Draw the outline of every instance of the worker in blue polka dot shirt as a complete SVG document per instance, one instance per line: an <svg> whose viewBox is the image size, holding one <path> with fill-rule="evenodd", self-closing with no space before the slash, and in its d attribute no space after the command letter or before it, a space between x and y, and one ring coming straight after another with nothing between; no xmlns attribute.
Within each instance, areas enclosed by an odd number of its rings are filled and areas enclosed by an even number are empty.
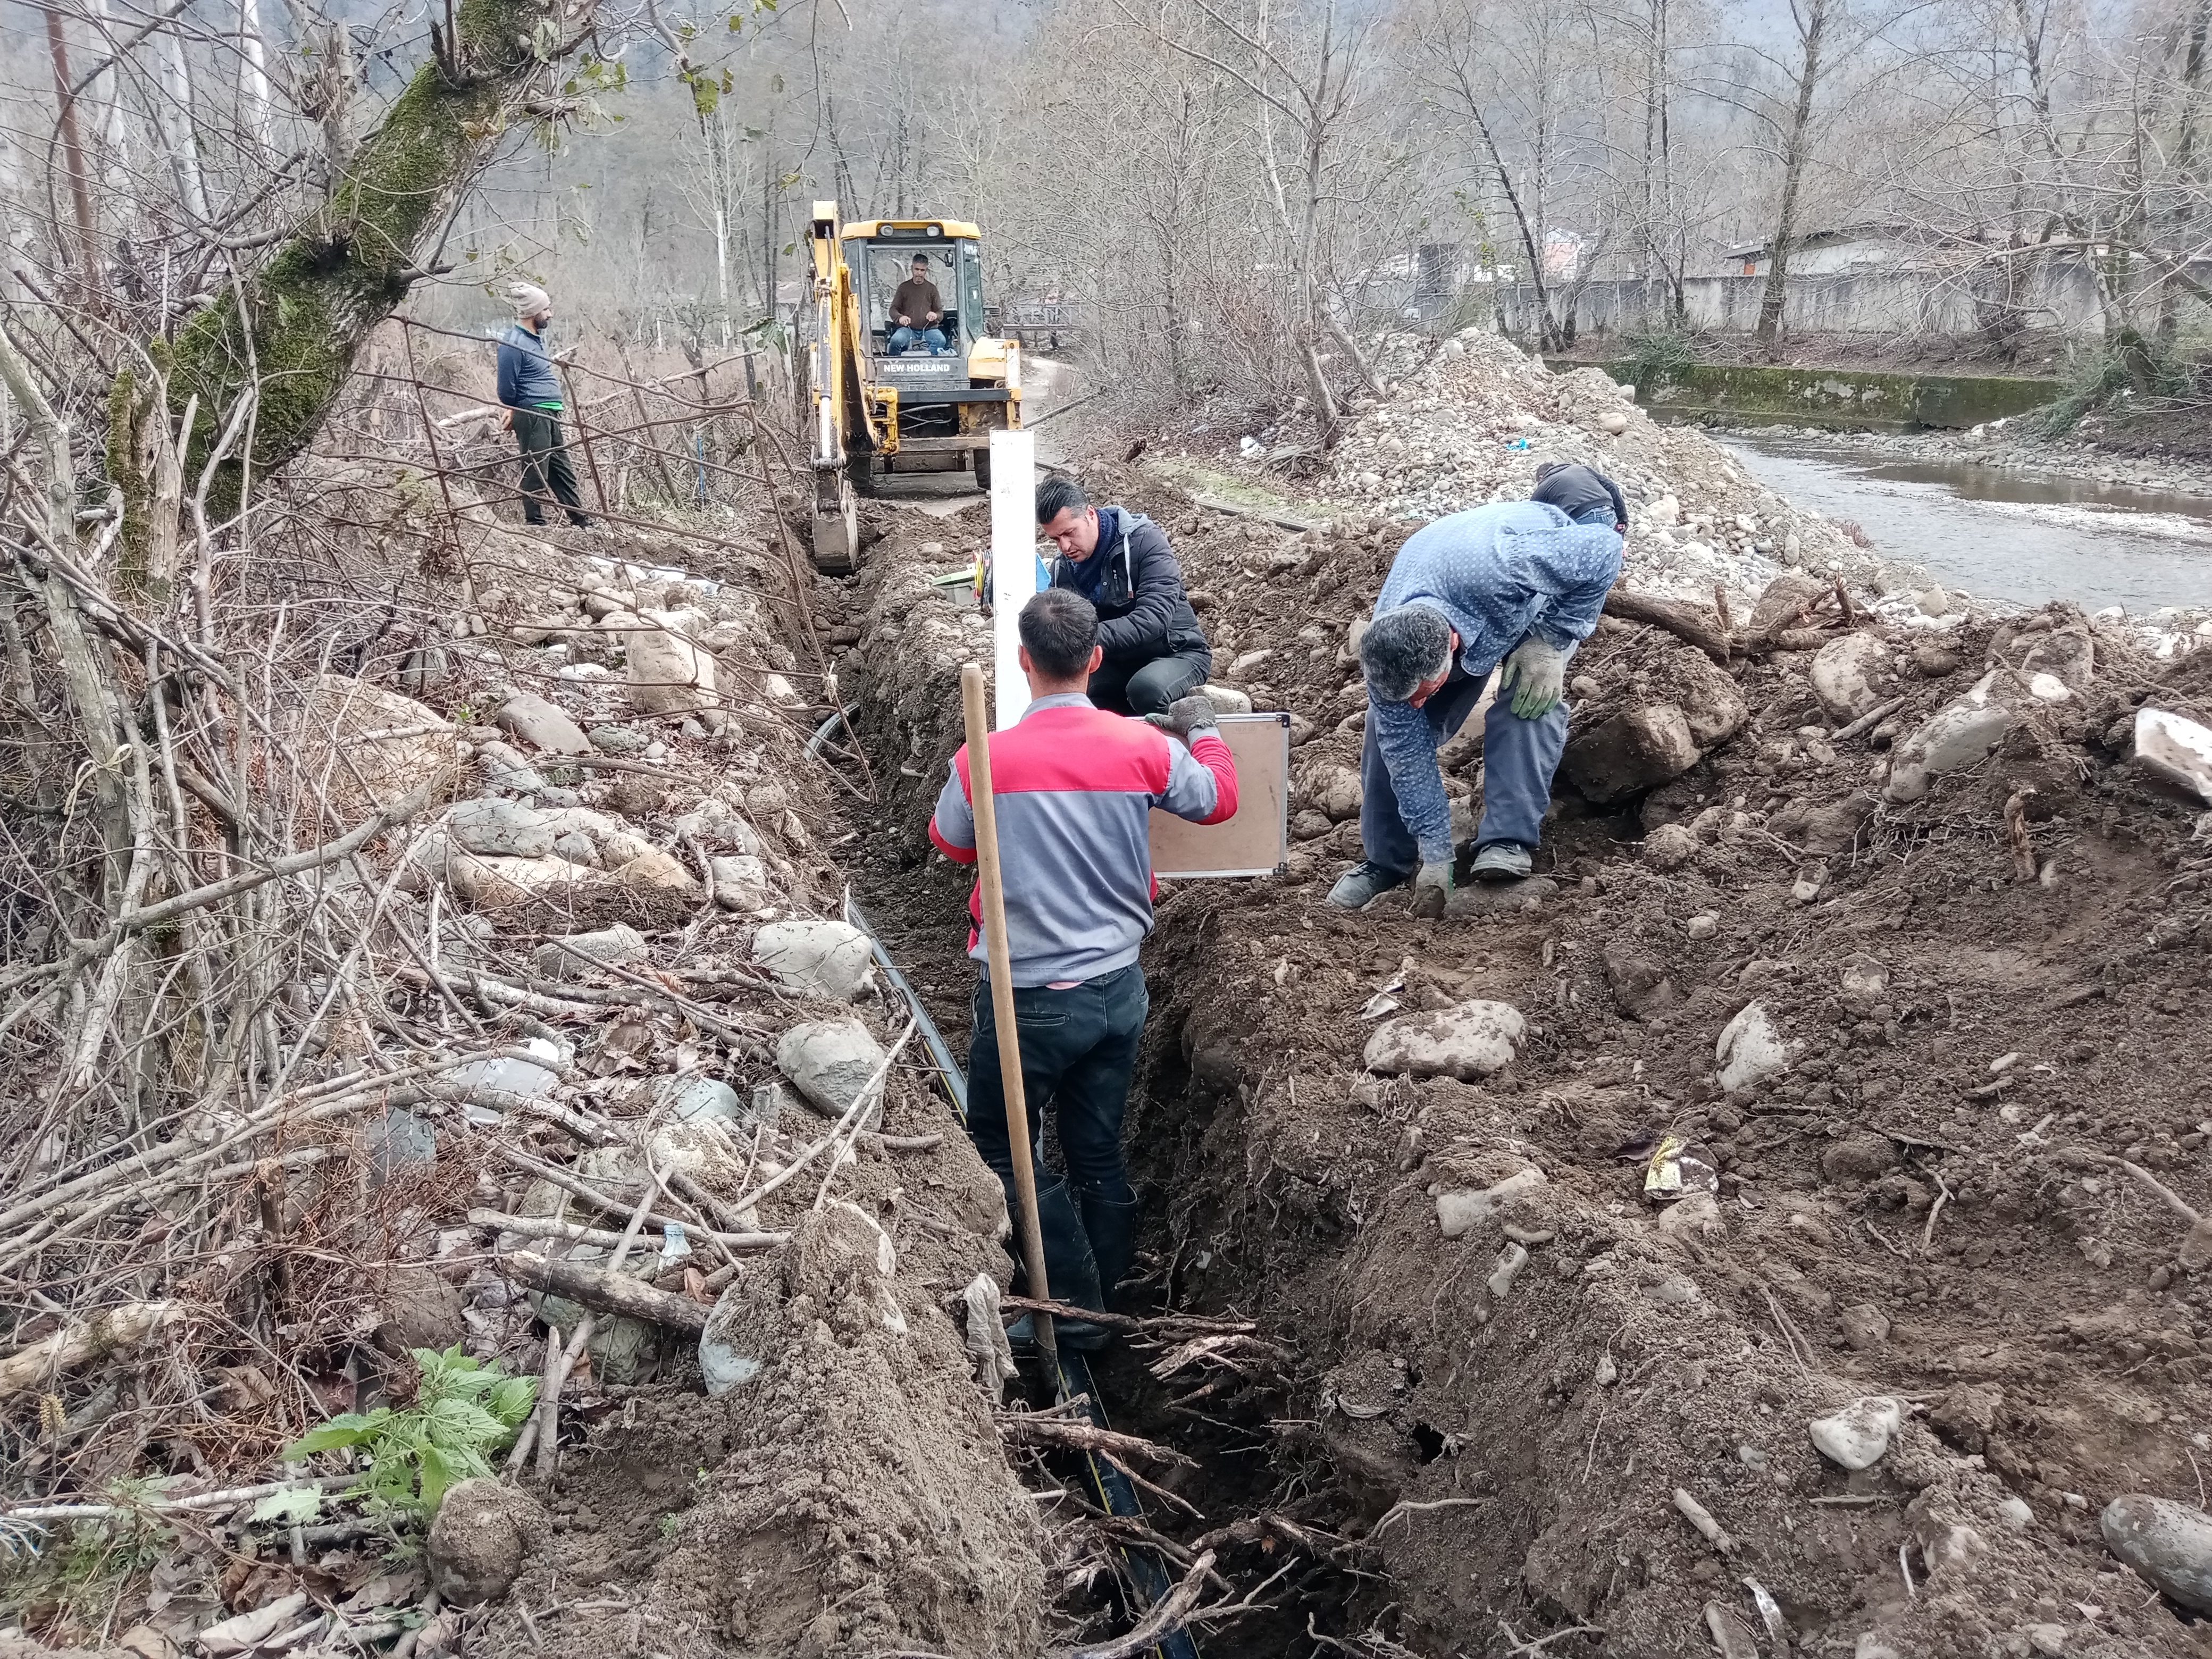
<svg viewBox="0 0 2212 1659"><path fill-rule="evenodd" d="M1458 731L1477 703L1493 668L1504 667L1485 726L1481 819L1470 872L1479 880L1516 880L1528 875L1568 727L1565 670L1577 644L1593 632L1606 594L1620 574L1626 510L1616 485L1589 466L1553 463L1540 469L1532 500L1490 505L1438 519L1408 538L1398 552L1358 648L1369 698L1361 765L1363 860L1337 881L1328 903L1356 911L1410 880L1416 916L1440 917L1453 891L1455 848L1437 750Z"/></svg>

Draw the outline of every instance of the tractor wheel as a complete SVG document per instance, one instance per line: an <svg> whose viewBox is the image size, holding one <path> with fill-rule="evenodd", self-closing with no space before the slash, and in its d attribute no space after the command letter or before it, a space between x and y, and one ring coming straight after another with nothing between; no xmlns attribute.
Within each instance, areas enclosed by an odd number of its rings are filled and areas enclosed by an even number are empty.
<svg viewBox="0 0 2212 1659"><path fill-rule="evenodd" d="M848 472L854 491L861 496L874 496L878 493L874 457L872 452L858 452L848 454Z"/></svg>
<svg viewBox="0 0 2212 1659"><path fill-rule="evenodd" d="M971 452L972 465L975 485L979 490L988 494L991 488L991 471L990 453L988 448L980 448Z"/></svg>

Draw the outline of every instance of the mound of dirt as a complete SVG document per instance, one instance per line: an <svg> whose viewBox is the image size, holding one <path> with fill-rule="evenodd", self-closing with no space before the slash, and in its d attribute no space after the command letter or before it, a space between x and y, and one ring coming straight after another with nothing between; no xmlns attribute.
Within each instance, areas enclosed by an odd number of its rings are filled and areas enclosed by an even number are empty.
<svg viewBox="0 0 2212 1659"><path fill-rule="evenodd" d="M2203 712L2194 665L2162 665L2066 607L1934 631L1856 617L1719 669L1660 630L1609 618L1574 661L1577 740L1619 715L1666 702L1706 720L1674 776L1592 799L1562 782L1530 904L1415 922L1400 896L1349 917L1320 902L1358 842L1342 789L1355 775L1364 701L1347 647L1402 533L1382 527L1304 537L1206 512L1144 475L1101 467L1085 477L1170 526L1225 674L1261 707L1291 712L1299 842L1286 884L1188 884L1165 898L1146 959L1154 1011L1130 1139L1149 1201L1152 1285L1174 1306L1250 1316L1299 1360L1286 1374L1179 1405L1126 1364L1107 1374L1147 1426L1212 1462L1181 1494L1361 1540L1383 1582L1315 1576L1297 1612L1218 1638L1213 1651L1297 1651L1306 1619L1354 1650L1580 1655L1705 1652L2177 1654L2201 1651L2197 1632L2106 1551L2096 1515L2121 1492L2193 1498L2212 1349L2212 1305L2182 1224L2146 1176L2203 1210L2209 854L2195 803L2152 778L2128 751L2138 705ZM963 876L926 854L920 834L953 741L948 674L963 626L893 541L868 577L870 635L929 648L871 657L871 743L902 767L860 880L958 1046L967 974L957 956ZM1377 1074L1378 1022L1477 1000L1509 1004L1523 1020L1512 1063L1477 1082ZM1931 725L1994 705L1978 747L1936 764ZM1828 1419L1874 1421L1878 1455L1847 1468ZM1480 741L1449 751L1449 787L1479 811Z"/></svg>
<svg viewBox="0 0 2212 1659"><path fill-rule="evenodd" d="M1595 368L1556 374L1500 336L1475 328L1449 339L1389 387L1389 397L1358 405L1328 452L1295 421L1283 423L1273 451L1210 456L1207 462L1276 489L1290 485L1352 515L1421 521L1498 499L1526 499L1539 465L1547 461L1584 462L1613 477L1632 508L1627 554L1630 580L1644 590L1707 599L1717 584L1741 595L1754 594L1786 566L1885 589L1905 586L1909 576L1867 552L1835 524L1796 507L1749 477L1724 447L1698 429L1660 424L1635 406L1632 392Z"/></svg>

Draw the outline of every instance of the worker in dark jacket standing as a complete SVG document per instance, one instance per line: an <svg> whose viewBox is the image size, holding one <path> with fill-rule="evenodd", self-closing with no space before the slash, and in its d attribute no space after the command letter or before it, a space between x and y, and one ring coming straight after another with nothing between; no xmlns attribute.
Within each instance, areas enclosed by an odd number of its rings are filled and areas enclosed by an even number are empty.
<svg viewBox="0 0 2212 1659"><path fill-rule="evenodd" d="M1155 522L1123 507L1094 507L1073 479L1052 477L1039 488L1036 502L1038 524L1062 556L1053 562L1052 586L1077 592L1097 611L1102 665L1090 678L1088 696L1094 707L1144 717L1160 713L1206 683L1212 658L1166 533Z"/></svg>
<svg viewBox="0 0 2212 1659"><path fill-rule="evenodd" d="M1013 1002L1034 1158L1042 1109L1053 1104L1067 1178L1036 1168L1041 1240L1049 1286L1056 1300L1101 1309L1133 1261L1137 1207L1121 1150L1121 1122L1149 1003L1138 953L1154 921L1148 822L1155 806L1201 824L1225 822L1238 805L1236 765L1204 696L1186 697L1149 721L1127 720L1095 708L1084 692L1100 670L1099 619L1081 596L1054 587L1034 595L1019 614L1020 658L1032 697L1020 720L989 738ZM981 976L975 994L968 1077L968 1127L983 1159L999 1176L1013 1206L1013 1166L991 988ZM932 842L955 861L971 865L977 858L966 746L957 753L928 830ZM1072 1320L1058 1326L1061 1345L1085 1350L1103 1345L1103 1327ZM970 956L988 968L980 890L971 901Z"/></svg>
<svg viewBox="0 0 2212 1659"><path fill-rule="evenodd" d="M591 522L582 509L575 475L565 448L561 423L564 406L562 389L543 337L553 313L550 297L544 289L520 283L509 292L520 319L503 332L498 348L497 397L506 409L505 423L516 435L522 462L522 492L526 520L532 525L544 524L543 499L549 487L574 526L587 527Z"/></svg>

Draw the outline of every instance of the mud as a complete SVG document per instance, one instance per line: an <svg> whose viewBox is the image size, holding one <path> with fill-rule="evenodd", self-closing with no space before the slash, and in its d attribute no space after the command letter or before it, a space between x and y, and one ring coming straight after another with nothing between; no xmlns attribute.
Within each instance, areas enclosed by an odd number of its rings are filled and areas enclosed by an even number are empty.
<svg viewBox="0 0 2212 1659"><path fill-rule="evenodd" d="M1798 655L1737 665L1743 725L1665 788L1600 807L1561 789L1539 868L1557 886L1535 906L1415 922L1397 895L1352 918L1320 903L1357 842L1322 798L1358 756L1358 673L1339 653L1406 526L1302 538L1200 511L1143 474L1099 468L1089 480L1169 524L1213 633L1218 667L1260 649L1240 685L1261 707L1291 710L1303 839L1285 883L1189 884L1165 896L1146 963L1155 1012L1130 1137L1151 1218L1136 1301L1254 1317L1298 1359L1277 1375L1155 1381L1127 1354L1101 1373L1126 1425L1176 1440L1202 1468L1174 1485L1214 1523L1267 1511L1365 1546L1283 1580L1269 1614L1207 1638L1208 1652L1510 1653L1547 1636L1551 1655L1707 1653L1715 1621L1763 1653L2173 1655L2208 1651L2203 1630L2105 1552L2095 1516L2124 1491L2197 1500L2212 1350L2203 1279L2179 1261L2183 1224L2111 1159L2130 1158L2203 1207L2208 852L2199 812L2142 775L2113 733L2143 699L2203 718L2212 684L2194 659L2160 665L2070 611L1893 639L1910 659L1902 730L2055 629L2094 635L2089 686L1908 807L1881 802L1885 755L1864 737L1834 741ZM927 852L921 829L958 732L950 676L986 642L924 579L985 530L981 514L927 529L948 545L925 559L898 521L842 603L884 805L857 850L856 884L958 1049L965 1034L964 875ZM1364 1069L1364 1004L1387 989L1407 1012L1493 998L1528 1020L1514 1063L1480 1083L1377 1077ZM1609 621L1577 659L1577 728L1649 695L1679 641ZM1894 1396L1904 1417L1884 1457L1850 1474L1814 1451L1808 1425L1865 1396ZM1733 1095L1715 1081L1717 1035L1756 1000L1789 1048L1787 1073ZM1669 1133L1705 1149L1718 1190L1662 1207L1644 1195L1651 1152ZM1443 1237L1437 1200L1534 1167L1543 1184L1460 1237ZM2005 805L2028 784L2035 880L2017 880ZM1480 758L1457 752L1453 787L1476 809ZM1726 1534L1720 1550L1684 1518L1679 1489ZM1662 860L1641 845L1663 823L1686 830ZM1254 1548L1224 1559L1234 1571L1278 1565Z"/></svg>

